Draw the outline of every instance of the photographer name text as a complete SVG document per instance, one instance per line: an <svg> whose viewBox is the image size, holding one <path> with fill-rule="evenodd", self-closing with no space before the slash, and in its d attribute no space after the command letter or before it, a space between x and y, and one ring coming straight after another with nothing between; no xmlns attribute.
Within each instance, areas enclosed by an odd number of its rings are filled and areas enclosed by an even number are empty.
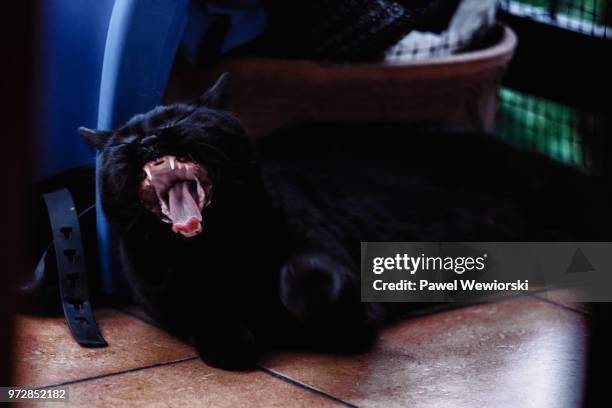
<svg viewBox="0 0 612 408"><path fill-rule="evenodd" d="M401 271L412 277L419 272L427 272L431 273L442 272L450 272L458 275L462 275L467 272L480 272L486 270L487 253L474 257L454 257L426 256L422 254L418 256L411 256L407 254L397 254L392 257L377 257L372 260L372 273L379 276L388 271ZM378 291L440 291L444 292L461 291L529 291L529 280L503 281L494 280L490 281L480 281L476 279L448 279L435 281L431 279L402 279L391 282L386 282L382 279L373 280L373 290Z"/></svg>

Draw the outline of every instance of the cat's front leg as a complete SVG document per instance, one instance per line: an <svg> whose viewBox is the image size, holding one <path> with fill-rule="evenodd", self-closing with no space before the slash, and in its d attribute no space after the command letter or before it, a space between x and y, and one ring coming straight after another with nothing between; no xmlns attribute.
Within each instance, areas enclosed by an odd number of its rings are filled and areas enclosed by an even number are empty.
<svg viewBox="0 0 612 408"><path fill-rule="evenodd" d="M380 305L360 302L360 282L358 274L334 259L331 255L319 250L308 249L296 253L284 264L281 270L280 289L281 301L289 312L303 323L302 326L310 338L322 346L341 350L360 349L372 343L376 337L383 318Z"/></svg>
<svg viewBox="0 0 612 408"><path fill-rule="evenodd" d="M207 364L214 367L229 370L247 370L255 367L256 357L256 343L255 338L250 330L241 322L229 318L211 317L200 323L196 329L193 335L196 350L203 361Z"/></svg>
<svg viewBox="0 0 612 408"><path fill-rule="evenodd" d="M348 305L358 302L358 292L359 288L355 278L348 269L324 252L312 249L307 249L295 253L281 268L280 292L282 301L287 310L295 316L305 320L315 320L332 317L331 315Z"/></svg>

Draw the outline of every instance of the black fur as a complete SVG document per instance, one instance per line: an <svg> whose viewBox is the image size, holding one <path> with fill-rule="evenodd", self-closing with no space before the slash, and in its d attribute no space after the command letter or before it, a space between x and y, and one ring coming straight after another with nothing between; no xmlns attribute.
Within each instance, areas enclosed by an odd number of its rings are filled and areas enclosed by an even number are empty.
<svg viewBox="0 0 612 408"><path fill-rule="evenodd" d="M358 268L360 241L420 241L597 240L606 236L608 223L603 216L609 206L596 181L536 154L522 153L486 135L420 131L399 125L313 125L276 133L260 144L257 153L236 117L218 108L227 97L208 94L196 103L159 107L146 114L136 116L123 127L102 137L85 130L84 137L102 150L99 171L102 206L120 241L122 261L136 295L147 311L167 327L192 338L201 357L210 365L231 369L251 368L260 349L281 344L347 352L370 346L385 318L381 305L360 303ZM166 154L187 156L209 168L214 188L212 205L203 211L203 233L185 240L139 204L138 190L144 163ZM225 80L210 92L225 93Z"/></svg>

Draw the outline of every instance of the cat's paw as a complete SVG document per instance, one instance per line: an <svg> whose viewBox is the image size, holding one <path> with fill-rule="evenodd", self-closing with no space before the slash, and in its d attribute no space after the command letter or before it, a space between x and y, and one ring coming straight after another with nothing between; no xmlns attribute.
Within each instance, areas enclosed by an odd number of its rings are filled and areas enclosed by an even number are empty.
<svg viewBox="0 0 612 408"><path fill-rule="evenodd" d="M246 370L255 368L256 362L256 345L255 338L249 329L241 325L236 326L217 328L215 330L196 336L195 341L195 347L201 359L210 366L227 370Z"/></svg>
<svg viewBox="0 0 612 408"><path fill-rule="evenodd" d="M303 253L294 256L281 268L280 287L281 300L288 311L298 318L310 320L331 317L346 300L348 291L356 288L350 277L350 272L327 255L319 253Z"/></svg>

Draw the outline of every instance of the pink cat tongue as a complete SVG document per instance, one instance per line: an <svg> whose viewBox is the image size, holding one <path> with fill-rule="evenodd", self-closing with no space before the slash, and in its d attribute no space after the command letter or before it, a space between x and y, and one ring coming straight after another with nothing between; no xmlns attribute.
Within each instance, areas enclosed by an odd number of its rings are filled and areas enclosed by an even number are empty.
<svg viewBox="0 0 612 408"><path fill-rule="evenodd" d="M180 233L188 238L196 235L202 230L201 224L202 218L200 210L197 202L197 198L193 196L190 190L190 182L184 181L175 184L168 192L169 196L168 206L169 216L173 224L172 230L176 233Z"/></svg>

